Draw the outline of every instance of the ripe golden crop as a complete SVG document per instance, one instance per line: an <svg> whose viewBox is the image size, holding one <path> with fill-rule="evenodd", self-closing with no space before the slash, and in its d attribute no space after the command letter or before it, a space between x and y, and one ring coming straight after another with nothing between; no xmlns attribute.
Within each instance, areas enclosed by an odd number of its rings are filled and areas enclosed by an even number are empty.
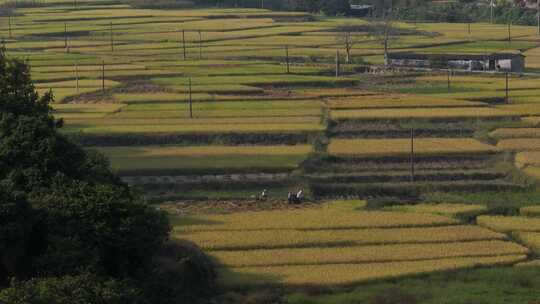
<svg viewBox="0 0 540 304"><path fill-rule="evenodd" d="M409 154L411 150L411 143L409 139L335 139L330 142L328 149L330 154L339 155L379 156L397 155L404 154ZM488 153L496 151L495 147L470 138L419 138L414 140L414 149L416 154L447 154L470 153Z"/></svg>
<svg viewBox="0 0 540 304"><path fill-rule="evenodd" d="M182 227L178 227L173 234L179 238L188 239L195 242L204 249L213 250L229 250L275 248L296 248L314 246L333 246L387 244L408 243L424 243L472 241L502 239L506 236L481 227L466 225L455 225L453 226L404 228L347 229L315 230L296 230L292 229L264 230L212 231L186 232ZM215 222L208 222L209 226ZM195 223L200 219L194 219Z"/></svg>
<svg viewBox="0 0 540 304"><path fill-rule="evenodd" d="M518 151L523 151L540 150L540 138L515 138L511 139L505 139L501 140L497 143L497 147L501 150Z"/></svg>
<svg viewBox="0 0 540 304"><path fill-rule="evenodd" d="M389 210L400 211L412 212L429 213L445 215L456 216L464 214L476 214L487 210L486 206L477 204L464 204L442 203L431 204L423 203L423 204L396 206L388 208Z"/></svg>
<svg viewBox="0 0 540 304"><path fill-rule="evenodd" d="M520 208L520 214L524 216L532 216L530 217L540 216L540 206L528 206Z"/></svg>
<svg viewBox="0 0 540 304"><path fill-rule="evenodd" d="M277 284L302 285L344 285L367 281L371 280L393 278L409 275L427 273L437 271L447 271L485 265L499 265L512 264L526 259L526 255L504 255L506 256L483 257L467 257L412 261L377 263L350 264L309 265L287 266L272 266L229 268L221 268L219 272L219 282L225 286L240 287Z"/></svg>
<svg viewBox="0 0 540 304"><path fill-rule="evenodd" d="M480 216L476 219L478 224L500 232L525 231L540 231L540 218L536 218L513 216L489 216Z"/></svg>
<svg viewBox="0 0 540 304"><path fill-rule="evenodd" d="M490 136L497 139L522 138L533 138L540 137L540 129L536 128L500 128L490 133Z"/></svg>
<svg viewBox="0 0 540 304"><path fill-rule="evenodd" d="M498 117L513 116L508 112L497 109L485 107L465 107L461 108L422 108L400 109L373 109L351 110L332 110L331 117L336 120L345 119L360 119L365 120L388 119L433 119L456 118L481 118Z"/></svg>
<svg viewBox="0 0 540 304"><path fill-rule="evenodd" d="M235 231L290 229L299 229L303 230L324 229L369 228L380 228L430 226L436 226L457 224L457 221L448 217L432 214L418 214L384 211L354 211L329 209L314 209L310 210L267 211L249 212L220 215L201 215L196 218L204 224L186 225L180 225L179 229L186 231ZM179 218L180 224L183 218Z"/></svg>
<svg viewBox="0 0 540 304"><path fill-rule="evenodd" d="M426 244L409 244L366 246L336 247L284 249L251 250L231 251L212 251L208 253L222 265L233 267L264 266L299 265L313 265L343 263L356 263L389 262L459 257L490 256L518 254L526 254L530 251L522 246L512 242L497 240L484 241Z"/></svg>

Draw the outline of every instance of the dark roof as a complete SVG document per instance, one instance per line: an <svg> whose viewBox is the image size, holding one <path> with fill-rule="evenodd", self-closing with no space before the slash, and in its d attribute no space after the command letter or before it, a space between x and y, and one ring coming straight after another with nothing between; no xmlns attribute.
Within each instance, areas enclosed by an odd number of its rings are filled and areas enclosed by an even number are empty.
<svg viewBox="0 0 540 304"><path fill-rule="evenodd" d="M442 60L446 61L451 60L480 60L491 59L495 60L504 59L510 59L518 57L525 57L524 55L517 53L502 53L480 54L424 54L405 52L397 52L393 53L389 53L388 56L389 59L402 59L425 60Z"/></svg>

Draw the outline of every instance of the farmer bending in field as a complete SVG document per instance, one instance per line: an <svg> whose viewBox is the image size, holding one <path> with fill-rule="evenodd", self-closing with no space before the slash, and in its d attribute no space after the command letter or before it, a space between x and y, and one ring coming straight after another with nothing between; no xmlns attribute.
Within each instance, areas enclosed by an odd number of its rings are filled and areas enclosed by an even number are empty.
<svg viewBox="0 0 540 304"><path fill-rule="evenodd" d="M266 200L268 195L267 193L267 189L264 189L260 195L260 199L262 200Z"/></svg>
<svg viewBox="0 0 540 304"><path fill-rule="evenodd" d="M301 203L303 198L304 198L304 190L300 189L296 194L296 203L299 204Z"/></svg>
<svg viewBox="0 0 540 304"><path fill-rule="evenodd" d="M293 204L295 200L296 196L291 192L289 190L287 197L288 202L289 204Z"/></svg>

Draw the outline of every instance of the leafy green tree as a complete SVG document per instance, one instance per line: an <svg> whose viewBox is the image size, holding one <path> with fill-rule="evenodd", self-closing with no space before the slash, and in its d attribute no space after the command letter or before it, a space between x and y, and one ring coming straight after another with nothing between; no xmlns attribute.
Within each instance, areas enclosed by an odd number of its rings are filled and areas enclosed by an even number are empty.
<svg viewBox="0 0 540 304"><path fill-rule="evenodd" d="M40 304L133 303L185 303L195 303L211 291L214 278L213 265L196 245L173 245L167 240L170 228L166 215L136 198L127 185L112 173L107 159L99 153L88 151L70 141L58 131L63 125L62 120L55 120L50 104L53 100L52 91L39 97L32 83L28 65L22 61L6 58L4 50L0 49L0 224L0 303Z"/></svg>
<svg viewBox="0 0 540 304"><path fill-rule="evenodd" d="M0 269L0 280L6 280L7 276L23 277L34 273L58 275L75 273L81 269L90 269L100 274L118 277L135 277L145 270L153 254L168 237L169 226L165 216L151 207L137 201L131 193L128 187L112 174L108 161L102 156L94 152L87 152L58 132L63 121L54 119L49 103L53 100L52 92L39 96L32 84L29 65L21 61L7 58L1 49L0 54L0 193L5 193L0 204L0 216L7 225L0 229L0 243L2 262ZM13 263L16 257L24 257L24 262L20 263ZM33 244L46 243L38 248Z"/></svg>
<svg viewBox="0 0 540 304"><path fill-rule="evenodd" d="M82 275L33 279L26 281L13 281L10 288L0 291L0 304L95 304L99 303L116 304L132 304L143 303L140 292L128 282L98 277L87 273L80 274Z"/></svg>
<svg viewBox="0 0 540 304"><path fill-rule="evenodd" d="M35 219L35 212L23 196L13 196L0 187L0 224L0 263L0 286L5 285L9 276L23 277L30 273L30 269L27 261L32 254L42 251L44 243L39 241L39 234L36 230Z"/></svg>
<svg viewBox="0 0 540 304"><path fill-rule="evenodd" d="M336 15L345 15L349 13L350 11L350 5L349 0L321 0L321 10L324 14L333 16Z"/></svg>
<svg viewBox="0 0 540 304"><path fill-rule="evenodd" d="M49 247L45 256L41 260L41 269L49 271L53 274L61 273L66 269L76 269L80 265L84 265L96 273L117 277L138 277L147 272L153 255L167 239L169 230L167 219L160 213L142 203L135 202L131 197L113 185L93 185L84 181L73 181L64 177L55 179L51 185L52 191L42 193L40 201L36 206L41 210L45 210L47 215L46 222L48 233L51 237Z"/></svg>

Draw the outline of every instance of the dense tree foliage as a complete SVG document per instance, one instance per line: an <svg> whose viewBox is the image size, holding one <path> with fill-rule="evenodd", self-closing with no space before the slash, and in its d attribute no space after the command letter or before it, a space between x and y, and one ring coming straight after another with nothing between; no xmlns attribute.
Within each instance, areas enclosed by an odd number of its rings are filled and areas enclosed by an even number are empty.
<svg viewBox="0 0 540 304"><path fill-rule="evenodd" d="M101 278L91 274L84 273L76 276L67 275L60 277L56 277L33 279L26 281L14 281L11 287L0 292L0 303L19 304L49 304L53 303L78 304L104 303L111 304L131 304L142 303L140 291L133 287L127 282L123 282L111 279Z"/></svg>
<svg viewBox="0 0 540 304"><path fill-rule="evenodd" d="M160 272L176 278L205 276L210 279L197 282L201 292L213 279L213 271L202 273L196 268L173 268L173 273L164 270L159 261L165 260L174 265L192 261L192 252L176 253L172 258L163 254L165 248L170 248L168 239L169 225L164 214L136 199L128 187L111 172L108 161L100 154L88 152L59 133L63 121L55 119L49 103L54 99L52 93L38 95L31 81L29 65L21 61L6 58L4 51L0 50L0 223L0 291L0 303L97 303L176 303L176 299L197 298L193 286L185 283L181 288L170 288L176 282L158 280ZM158 295L152 289L170 290L169 295Z"/></svg>
<svg viewBox="0 0 540 304"><path fill-rule="evenodd" d="M485 22L490 20L490 11L488 1L467 0L451 1L407 0L155 0L124 0L128 3L141 8L182 8L205 7L236 7L263 8L275 10L298 11L332 16L337 15L351 15L350 4L367 4L373 6L368 15L377 18L385 18L389 16L397 20L437 22ZM517 0L513 1L501 0L494 0L494 23L510 23L524 25L536 25L536 9L529 9L537 2L529 0Z"/></svg>
<svg viewBox="0 0 540 304"><path fill-rule="evenodd" d="M126 0L126 2L136 7L143 8L178 8L201 7L237 7L262 8L274 10L297 11L303 11L311 13L322 13L328 15L347 15L350 9L349 0L157 0Z"/></svg>

